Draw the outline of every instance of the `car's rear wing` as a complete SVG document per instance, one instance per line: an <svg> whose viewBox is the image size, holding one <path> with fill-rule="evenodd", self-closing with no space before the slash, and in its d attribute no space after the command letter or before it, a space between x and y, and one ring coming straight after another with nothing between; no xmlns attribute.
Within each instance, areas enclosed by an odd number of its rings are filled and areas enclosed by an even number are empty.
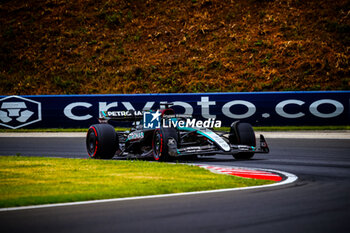
<svg viewBox="0 0 350 233"><path fill-rule="evenodd" d="M109 120L116 121L133 122L140 121L144 118L144 113L147 112L155 113L155 111L149 110L142 111L136 110L128 110L126 111L101 111L100 114L99 119L100 123L105 123L109 121ZM184 114L176 114L172 112L165 112L168 110L161 110L160 112L163 119L181 118L184 119L188 118L192 118L192 115Z"/></svg>
<svg viewBox="0 0 350 233"><path fill-rule="evenodd" d="M111 120L116 121L130 121L130 122L134 121L138 121L143 119L143 111L127 110L129 111L101 111L100 114L99 120L102 121L107 121Z"/></svg>

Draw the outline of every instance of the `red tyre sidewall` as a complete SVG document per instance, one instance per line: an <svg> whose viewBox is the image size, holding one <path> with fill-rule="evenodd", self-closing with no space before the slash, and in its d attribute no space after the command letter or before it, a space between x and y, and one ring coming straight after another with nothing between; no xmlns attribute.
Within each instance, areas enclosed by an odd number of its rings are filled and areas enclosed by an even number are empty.
<svg viewBox="0 0 350 233"><path fill-rule="evenodd" d="M94 132L96 140L95 143L95 148L93 156L92 154L91 156L89 152L89 157L93 158L97 158L95 157L98 149L98 136L97 131L95 127L91 126L88 131L88 134L90 134L90 129Z"/></svg>

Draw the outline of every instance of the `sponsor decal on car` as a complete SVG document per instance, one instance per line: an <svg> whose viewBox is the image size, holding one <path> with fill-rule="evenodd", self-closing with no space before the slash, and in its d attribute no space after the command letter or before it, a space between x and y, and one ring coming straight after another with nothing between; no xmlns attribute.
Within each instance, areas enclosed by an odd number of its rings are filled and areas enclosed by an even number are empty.
<svg viewBox="0 0 350 233"><path fill-rule="evenodd" d="M130 133L127 138L129 140L138 140L144 138L144 133L142 132L132 132L134 133Z"/></svg>
<svg viewBox="0 0 350 233"><path fill-rule="evenodd" d="M138 116L142 116L142 111L102 111L103 115L107 117L127 117Z"/></svg>

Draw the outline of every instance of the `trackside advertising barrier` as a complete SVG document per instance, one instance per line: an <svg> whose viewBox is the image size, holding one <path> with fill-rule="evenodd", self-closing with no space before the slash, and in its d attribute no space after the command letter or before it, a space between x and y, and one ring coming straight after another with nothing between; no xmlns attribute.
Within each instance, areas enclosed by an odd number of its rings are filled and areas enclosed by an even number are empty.
<svg viewBox="0 0 350 233"><path fill-rule="evenodd" d="M127 94L105 95L49 95L27 96L0 96L0 127L13 129L22 128L86 128L93 124L98 123L98 118L101 111L117 111L158 109L163 102L172 102L175 112L181 114L189 114L199 120L213 119L220 120L223 126L229 126L232 122L237 120L250 123L254 126L268 126L331 125L350 125L350 91L332 91L330 92L273 92L251 93L198 93L192 94L188 93L174 94Z"/></svg>

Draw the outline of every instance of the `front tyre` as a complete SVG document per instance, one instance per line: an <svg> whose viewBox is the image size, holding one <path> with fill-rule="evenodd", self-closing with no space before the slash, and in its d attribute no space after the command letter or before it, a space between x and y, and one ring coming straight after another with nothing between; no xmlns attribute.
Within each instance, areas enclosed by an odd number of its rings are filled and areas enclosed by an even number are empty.
<svg viewBox="0 0 350 233"><path fill-rule="evenodd" d="M238 135L237 136L237 140L238 144L242 145L246 145L256 147L256 140L254 131L252 127L249 123L238 123L236 126L236 131ZM239 152L241 153L234 154L233 157L238 160L248 160L250 159L254 156L254 152Z"/></svg>
<svg viewBox="0 0 350 233"><path fill-rule="evenodd" d="M119 147L119 141L116 133L114 127L108 124L96 124L89 127L87 134L86 141L86 145L88 153L91 158L100 159L111 159L115 156L116 151Z"/></svg>

